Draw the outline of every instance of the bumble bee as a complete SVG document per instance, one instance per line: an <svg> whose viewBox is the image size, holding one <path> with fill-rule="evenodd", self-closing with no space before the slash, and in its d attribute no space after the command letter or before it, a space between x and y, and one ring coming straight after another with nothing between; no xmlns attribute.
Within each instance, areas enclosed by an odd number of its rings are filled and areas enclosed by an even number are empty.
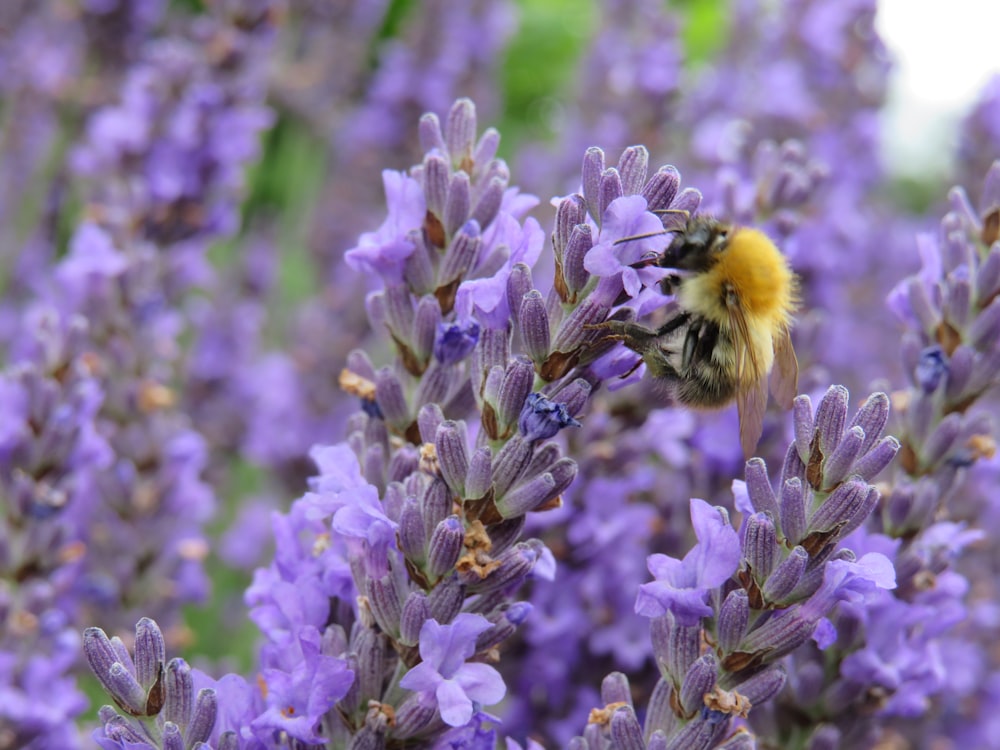
<svg viewBox="0 0 1000 750"><path fill-rule="evenodd" d="M601 325L626 346L639 354L654 377L667 383L674 398L682 404L705 408L720 408L736 399L740 423L740 441L746 458L752 454L761 435L767 399L767 380L773 368L770 389L781 406L789 409L797 391L798 366L789 331L797 301L797 280L780 251L763 232L701 216L688 218L683 228L668 231L678 233L656 264L682 272L660 282L664 292L676 295L671 316L655 331L632 322L608 321Z"/></svg>

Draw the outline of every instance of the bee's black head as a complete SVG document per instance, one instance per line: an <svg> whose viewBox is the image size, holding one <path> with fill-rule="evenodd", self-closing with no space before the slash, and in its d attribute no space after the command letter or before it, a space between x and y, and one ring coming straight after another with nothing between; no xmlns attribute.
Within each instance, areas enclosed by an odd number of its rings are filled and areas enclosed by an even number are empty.
<svg viewBox="0 0 1000 750"><path fill-rule="evenodd" d="M709 217L698 216L690 218L684 230L677 234L659 261L661 267L698 272L707 271L717 261L719 253L725 249L732 231L732 226Z"/></svg>

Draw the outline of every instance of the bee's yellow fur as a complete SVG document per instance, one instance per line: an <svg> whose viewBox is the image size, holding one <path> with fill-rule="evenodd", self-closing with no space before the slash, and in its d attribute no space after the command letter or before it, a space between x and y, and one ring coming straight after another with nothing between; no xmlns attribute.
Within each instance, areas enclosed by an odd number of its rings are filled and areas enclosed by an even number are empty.
<svg viewBox="0 0 1000 750"><path fill-rule="evenodd" d="M750 339L747 343L753 348L755 356L746 360L757 364L757 371L744 374L758 379L770 371L773 364L773 339L788 329L798 301L795 277L782 254L764 233L752 228L738 228L733 231L724 250L719 253L717 261L709 270L684 279L678 290L677 301L682 308L714 322L725 332L733 333L732 312L725 302L730 292L735 295L744 311ZM716 353L726 355L727 362L733 351L728 347Z"/></svg>

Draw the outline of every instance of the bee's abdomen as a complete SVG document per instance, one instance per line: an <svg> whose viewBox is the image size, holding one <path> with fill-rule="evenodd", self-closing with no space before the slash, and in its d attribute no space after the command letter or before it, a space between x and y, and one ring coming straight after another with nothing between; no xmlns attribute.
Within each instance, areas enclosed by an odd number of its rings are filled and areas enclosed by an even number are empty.
<svg viewBox="0 0 1000 750"><path fill-rule="evenodd" d="M687 405L704 408L720 408L730 403L736 396L736 380L728 370L721 368L715 360L710 359L693 362L682 379L678 381L675 393L677 400Z"/></svg>

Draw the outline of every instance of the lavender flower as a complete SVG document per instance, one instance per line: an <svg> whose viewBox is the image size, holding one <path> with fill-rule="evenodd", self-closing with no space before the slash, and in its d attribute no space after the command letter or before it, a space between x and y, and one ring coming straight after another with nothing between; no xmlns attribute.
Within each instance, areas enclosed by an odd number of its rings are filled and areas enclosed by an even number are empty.
<svg viewBox="0 0 1000 750"><path fill-rule="evenodd" d="M711 590L717 587L733 575L739 562L739 541L736 533L728 523L728 519L703 501L695 499L691 501L691 520L699 541L681 561L662 555L652 555L649 560L650 571L657 581L641 586L636 603L636 612L647 617L655 617L671 612L679 625L685 626L694 625L703 617L711 615L712 611L707 602Z"/></svg>
<svg viewBox="0 0 1000 750"><path fill-rule="evenodd" d="M442 718L448 726L458 727L466 725L472 717L474 704L493 705L503 698L506 688L500 675L494 668L484 664L465 663L476 652L476 637L493 627L487 619L479 615L459 614L450 625L442 626L432 619L424 622L420 634L420 651L422 662L406 674L400 682L400 687L419 692L433 692Z"/></svg>

